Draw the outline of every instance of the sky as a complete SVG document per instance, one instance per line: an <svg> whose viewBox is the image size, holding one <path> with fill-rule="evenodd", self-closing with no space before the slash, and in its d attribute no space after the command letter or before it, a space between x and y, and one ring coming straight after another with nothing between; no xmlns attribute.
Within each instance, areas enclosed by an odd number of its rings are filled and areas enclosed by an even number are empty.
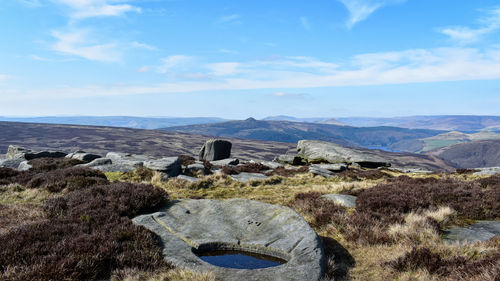
<svg viewBox="0 0 500 281"><path fill-rule="evenodd" d="M290 115L298 117L334 117L365 116L378 117L457 114L484 115L500 115L500 2L496 0L321 0L314 1L282 0L215 0L211 1L181 0L0 0L0 116L114 115L133 116L213 116L236 119L255 118L277 115Z"/></svg>

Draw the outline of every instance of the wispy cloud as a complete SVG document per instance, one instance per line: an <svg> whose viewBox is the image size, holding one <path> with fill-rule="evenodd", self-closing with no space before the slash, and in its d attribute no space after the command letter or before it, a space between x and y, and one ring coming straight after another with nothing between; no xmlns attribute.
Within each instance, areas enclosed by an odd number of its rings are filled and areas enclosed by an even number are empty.
<svg viewBox="0 0 500 281"><path fill-rule="evenodd" d="M136 72L142 73L149 72L151 69L151 67L147 66L143 66L138 68L137 67Z"/></svg>
<svg viewBox="0 0 500 281"><path fill-rule="evenodd" d="M128 12L141 12L141 8L125 3L132 1L110 0L54 0L59 3L68 6L72 10L70 16L74 19L82 19L95 17L118 16L122 15Z"/></svg>
<svg viewBox="0 0 500 281"><path fill-rule="evenodd" d="M373 13L380 8L384 6L400 3L406 2L406 0L338 0L347 8L350 14L349 18L346 23L347 27L350 29L356 24L366 19Z"/></svg>
<svg viewBox="0 0 500 281"><path fill-rule="evenodd" d="M239 52L238 51L222 48L220 49L219 50L220 53L233 54L239 54Z"/></svg>
<svg viewBox="0 0 500 281"><path fill-rule="evenodd" d="M311 99L311 97L309 94L303 93L282 92L281 92L275 92L270 94L271 96L286 99Z"/></svg>
<svg viewBox="0 0 500 281"><path fill-rule="evenodd" d="M452 48L420 49L383 53L360 54L352 57L345 63L339 64L307 57L285 57L270 60L204 63L189 56L180 55L167 57L163 61L163 67L169 74L169 82L148 86L125 85L107 86L96 85L78 88L61 87L61 88L32 91L23 95L32 98L39 97L79 97L107 95L160 94L204 91L267 89L279 89L281 93L296 92L300 89L328 87L382 85L454 81L500 79L500 47L481 50L476 48ZM282 89L294 89L289 92Z"/></svg>
<svg viewBox="0 0 500 281"><path fill-rule="evenodd" d="M218 24L240 24L243 22L239 19L241 19L241 16L238 14L230 14L232 15L227 15L217 18L215 22Z"/></svg>
<svg viewBox="0 0 500 281"><path fill-rule="evenodd" d="M163 73L170 73L174 71L176 71L188 69L190 63L191 64L194 60L194 58L190 56L182 55L174 55L161 59L162 65L158 67L158 72Z"/></svg>
<svg viewBox="0 0 500 281"><path fill-rule="evenodd" d="M134 42L131 43L131 46L134 48L144 49L147 50L154 51L158 50L158 48L154 46L144 43L142 43L134 41Z"/></svg>
<svg viewBox="0 0 500 281"><path fill-rule="evenodd" d="M0 74L0 83L4 82L5 81L9 78L9 76L4 74Z"/></svg>
<svg viewBox="0 0 500 281"><path fill-rule="evenodd" d="M466 44L473 43L479 41L482 37L486 35L494 32L500 29L500 7L496 7L488 11L487 10L487 15L478 21L479 25L478 27L474 28L463 26L456 26L443 28L439 29L440 32L448 36L452 40L457 42L460 44Z"/></svg>
<svg viewBox="0 0 500 281"><path fill-rule="evenodd" d="M305 30L310 31L311 29L311 25L308 19L307 18L302 16L301 18L300 16L300 22L302 26Z"/></svg>
<svg viewBox="0 0 500 281"><path fill-rule="evenodd" d="M58 40L50 47L55 51L65 54L72 55L94 61L107 62L117 62L121 60L121 52L117 48L116 44L112 43L104 44L94 43L89 38L89 32L86 30L72 30L74 31L66 32L52 31L52 36Z"/></svg>

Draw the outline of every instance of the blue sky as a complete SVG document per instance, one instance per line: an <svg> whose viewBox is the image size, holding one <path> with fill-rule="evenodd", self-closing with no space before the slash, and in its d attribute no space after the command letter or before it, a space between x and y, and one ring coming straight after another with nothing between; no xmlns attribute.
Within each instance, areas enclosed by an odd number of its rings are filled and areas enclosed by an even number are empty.
<svg viewBox="0 0 500 281"><path fill-rule="evenodd" d="M267 1L123 0L3 0L0 4L0 116L65 115L206 116L216 116L230 118L262 117L283 114L301 117L388 116L450 114L500 115L500 3L496 0L389 0Z"/></svg>

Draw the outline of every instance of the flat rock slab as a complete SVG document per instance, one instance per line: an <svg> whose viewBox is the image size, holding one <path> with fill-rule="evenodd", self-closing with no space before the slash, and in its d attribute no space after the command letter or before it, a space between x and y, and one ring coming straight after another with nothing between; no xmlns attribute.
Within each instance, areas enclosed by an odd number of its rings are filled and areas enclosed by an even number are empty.
<svg viewBox="0 0 500 281"><path fill-rule="evenodd" d="M340 194L326 194L322 196L322 197L338 205L348 208L355 208L356 204L356 200L357 198L356 196Z"/></svg>
<svg viewBox="0 0 500 281"><path fill-rule="evenodd" d="M180 200L172 201L156 213L139 216L133 219L134 223L144 226L158 235L161 240L165 259L176 266L204 272L211 271L221 280L239 281L276 280L313 281L320 280L324 272L325 259L320 238L301 216L288 207L274 205L246 199L233 199L225 201L211 200ZM269 255L288 260L285 264L274 267L255 269L237 269L218 267L204 261L194 254L193 250L207 247L222 247Z"/></svg>
<svg viewBox="0 0 500 281"><path fill-rule="evenodd" d="M233 180L244 183L248 182L251 180L264 180L268 178L269 177L259 173L251 173L244 172L237 174L229 176L233 179Z"/></svg>
<svg viewBox="0 0 500 281"><path fill-rule="evenodd" d="M299 156L305 159L310 163L318 163L327 162L332 164L341 163L351 164L356 163L364 167L370 168L385 167L391 166L389 161L371 152L341 146L337 144L329 142L312 140L300 140L297 145L297 151Z"/></svg>
<svg viewBox="0 0 500 281"><path fill-rule="evenodd" d="M457 241L461 243L467 242L486 241L490 239L495 236L500 236L500 221L481 221L465 227L461 227L453 228L445 230L445 241L449 242L453 242Z"/></svg>

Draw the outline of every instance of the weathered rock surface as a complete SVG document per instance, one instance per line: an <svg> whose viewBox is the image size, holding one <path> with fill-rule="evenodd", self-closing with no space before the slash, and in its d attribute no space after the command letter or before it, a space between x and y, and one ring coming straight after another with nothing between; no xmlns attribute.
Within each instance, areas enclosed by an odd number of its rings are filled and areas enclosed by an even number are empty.
<svg viewBox="0 0 500 281"><path fill-rule="evenodd" d="M490 167L486 168L477 168L475 169L480 171L479 172L475 172L474 175L491 175L500 174L500 167Z"/></svg>
<svg viewBox="0 0 500 281"><path fill-rule="evenodd" d="M469 242L482 241L486 241L490 239L495 236L500 236L500 221L479 221L471 225L463 227L452 228L444 231L445 233L445 241L449 242L453 242L457 241L462 243Z"/></svg>
<svg viewBox="0 0 500 281"><path fill-rule="evenodd" d="M339 172L343 171L347 169L347 165L345 164L314 164L310 166L312 167L310 168L318 168L327 170L333 172Z"/></svg>
<svg viewBox="0 0 500 281"><path fill-rule="evenodd" d="M15 159L0 159L0 167L2 167L14 169L18 169L21 163L27 160L23 159L24 158L17 158Z"/></svg>
<svg viewBox="0 0 500 281"><path fill-rule="evenodd" d="M221 280L249 281L272 280L291 281L313 281L320 280L324 272L325 258L323 252L321 240L307 222L294 211L289 208L245 199L232 199L227 201L207 200L186 200L172 201L156 213L139 216L133 219L134 223L144 226L155 233L160 237L165 259L176 266L204 272L211 271ZM215 249L231 249L270 255L284 259L287 263L274 267L250 270L246 269L234 269L218 267L205 262L193 253L193 249L208 248Z"/></svg>
<svg viewBox="0 0 500 281"><path fill-rule="evenodd" d="M237 165L240 163L239 159L235 158L229 158L221 160L210 161L210 164L214 166L220 166Z"/></svg>
<svg viewBox="0 0 500 281"><path fill-rule="evenodd" d="M357 198L356 196L340 194L326 194L322 196L322 197L338 205L348 208L355 208L356 204L356 200Z"/></svg>
<svg viewBox="0 0 500 281"><path fill-rule="evenodd" d="M108 165L112 164L112 160L108 158L99 158L85 164L81 164L77 166L90 167L94 167L99 166Z"/></svg>
<svg viewBox="0 0 500 281"><path fill-rule="evenodd" d="M205 175L207 172L204 165L201 163L196 163L188 165L184 170L184 173L187 175Z"/></svg>
<svg viewBox="0 0 500 281"><path fill-rule="evenodd" d="M303 164L303 159L299 156L295 154L285 154L277 156L273 160L273 162L281 163L282 164L299 165Z"/></svg>
<svg viewBox="0 0 500 281"><path fill-rule="evenodd" d="M149 168L149 169L161 172L169 176L170 177L174 177L180 174L182 169L181 170L181 165L180 161L178 157L166 157L156 160L149 160L144 162L144 167Z"/></svg>
<svg viewBox="0 0 500 281"><path fill-rule="evenodd" d="M35 151L18 146L10 145L9 144L8 150L6 155L6 159L21 159L30 160L40 158L58 158L65 157L67 154L63 152L55 151Z"/></svg>
<svg viewBox="0 0 500 281"><path fill-rule="evenodd" d="M28 164L28 161L22 161L19 165L17 169L17 170L22 171L26 171L32 168L32 165Z"/></svg>
<svg viewBox="0 0 500 281"><path fill-rule="evenodd" d="M103 157L101 156L96 154L81 152L74 152L76 153L71 153L67 155L66 154L66 158L75 159L83 161L88 163L93 161L94 160Z"/></svg>
<svg viewBox="0 0 500 281"><path fill-rule="evenodd" d="M268 161L262 161L264 162L259 162L263 165L269 168L270 169L275 169L280 167L284 167L284 165L280 163L276 162Z"/></svg>
<svg viewBox="0 0 500 281"><path fill-rule="evenodd" d="M248 182L251 180L263 180L268 178L269 177L259 173L251 173L244 172L237 174L229 176L233 179L233 180L244 183Z"/></svg>
<svg viewBox="0 0 500 281"><path fill-rule="evenodd" d="M309 166L309 173L316 175L322 176L326 178L331 177L335 174L334 173L326 169L321 168L316 166L316 167L311 166L310 168Z"/></svg>
<svg viewBox="0 0 500 281"><path fill-rule="evenodd" d="M232 143L228 141L224 140L216 139L211 139L206 141L199 153L199 160L205 160L212 161L225 159L230 157L231 153Z"/></svg>
<svg viewBox="0 0 500 281"><path fill-rule="evenodd" d="M389 161L372 153L355 149L344 147L330 142L310 140L300 140L297 145L297 151L299 156L305 159L310 163L321 163L325 162L334 164L337 163L348 163L346 164L356 163L363 167L369 168L386 167L390 166Z"/></svg>

